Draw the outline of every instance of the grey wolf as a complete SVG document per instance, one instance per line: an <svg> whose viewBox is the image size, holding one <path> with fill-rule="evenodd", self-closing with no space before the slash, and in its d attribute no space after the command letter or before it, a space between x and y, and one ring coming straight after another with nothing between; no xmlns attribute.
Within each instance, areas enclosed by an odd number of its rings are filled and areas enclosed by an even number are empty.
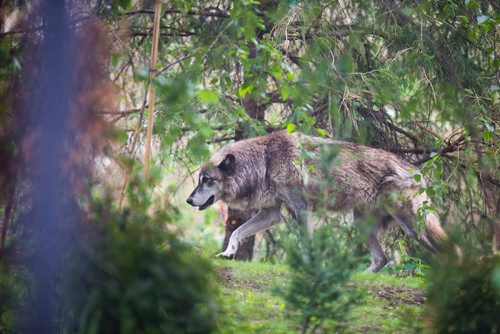
<svg viewBox="0 0 500 334"><path fill-rule="evenodd" d="M367 271L376 272L386 265L388 261L379 241L379 235L389 223L394 222L408 235L430 250L435 251L438 240L446 240L446 235L440 225L438 217L432 212L425 216L425 231L418 233L414 225L419 207L430 200L418 190L425 185L424 181L417 182L414 176L418 171L393 153L352 143L309 136L296 133L290 134L286 131L277 131L268 135L231 143L221 148L201 168L198 184L187 200L188 204L203 210L219 200L223 201L231 208L245 211L258 210L258 213L233 232L226 250L218 255L228 257L234 256L239 245L244 239L268 228L281 221L280 208L285 207L298 222L310 229L312 212L319 205L338 212L353 210L355 218L359 220L371 215L379 221L367 234L367 245L371 255L371 264Z"/></svg>

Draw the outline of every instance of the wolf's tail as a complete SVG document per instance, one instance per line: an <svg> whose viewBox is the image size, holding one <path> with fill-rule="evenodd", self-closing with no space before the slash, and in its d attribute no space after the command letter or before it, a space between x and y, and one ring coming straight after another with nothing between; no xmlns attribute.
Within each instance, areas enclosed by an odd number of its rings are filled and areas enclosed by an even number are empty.
<svg viewBox="0 0 500 334"><path fill-rule="evenodd" d="M432 240L430 240L434 243L438 243L438 244L447 242L449 240L448 236L441 226L439 219L435 213L432 212L427 214L425 218L426 226L426 231L429 236Z"/></svg>
<svg viewBox="0 0 500 334"><path fill-rule="evenodd" d="M448 242L449 239L448 236L442 227L439 219L436 213L432 212L428 212L425 217L425 230L426 234L429 238L431 243L435 246ZM413 209L415 216L418 212L418 211L422 206L431 204L431 201L425 193L421 193L416 195L413 200Z"/></svg>

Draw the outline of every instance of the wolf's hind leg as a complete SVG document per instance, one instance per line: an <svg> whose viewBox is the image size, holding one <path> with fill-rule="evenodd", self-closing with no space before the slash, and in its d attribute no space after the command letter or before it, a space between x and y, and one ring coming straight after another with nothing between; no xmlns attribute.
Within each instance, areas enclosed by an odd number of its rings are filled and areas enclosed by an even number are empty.
<svg viewBox="0 0 500 334"><path fill-rule="evenodd" d="M368 238L367 245L369 249L371 256L371 263L369 267L364 272L377 272L386 265L388 261L386 256L379 241L378 236L378 229L377 229L371 233Z"/></svg>
<svg viewBox="0 0 500 334"><path fill-rule="evenodd" d="M379 240L379 236L387 227L391 223L391 218L389 215L378 212L370 212L377 221L375 227L368 233L367 246L370 252L371 258L371 263L369 267L364 272L377 272L387 264L388 260L383 250ZM356 221L362 220L367 218L367 214L362 213L358 210L354 210L354 217Z"/></svg>
<svg viewBox="0 0 500 334"><path fill-rule="evenodd" d="M275 224L280 222L281 218L280 211L280 205L272 208L262 209L253 217L246 222L233 232L231 236L227 247L225 251L219 254L218 256L223 257L232 257L236 252L241 242L247 238L253 235L270 227Z"/></svg>

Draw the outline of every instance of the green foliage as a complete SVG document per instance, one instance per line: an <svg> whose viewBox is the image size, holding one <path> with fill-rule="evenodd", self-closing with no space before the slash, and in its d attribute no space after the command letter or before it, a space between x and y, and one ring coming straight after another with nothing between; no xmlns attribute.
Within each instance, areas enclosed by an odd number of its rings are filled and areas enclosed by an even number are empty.
<svg viewBox="0 0 500 334"><path fill-rule="evenodd" d="M240 1L218 2L190 0L164 2L156 84L158 101L153 132L159 139L161 151L153 172L155 178L166 170L173 175L168 195L174 196L186 176L219 145L242 136L254 136L279 128L359 142L392 150L421 168L422 174L415 174L415 181L429 180L424 190L434 201L421 207L419 218L436 210L445 221L456 221L475 249L484 244L490 247L492 218L488 220L482 184L488 176L498 184L499 144L499 105L497 39L498 14L494 2L485 0L405 2L401 1ZM203 291L197 266L207 268L191 249L174 237L160 222L183 220L179 225L190 226L192 219L172 208L152 214L150 193L153 185L134 178L128 192L129 207L124 213L114 210L115 203L97 200L89 204L93 217L82 233L83 243L75 262L90 270L73 282L79 307L64 316L70 331L104 331L104 316L112 318L111 326L145 327L146 319L160 323L179 310L161 303L166 313L150 307L161 298L179 298L169 295L167 283L157 278L172 274L172 282L182 285L180 272L187 271L195 280L177 290L190 295L192 289L209 299L210 287ZM131 112L109 118L126 132L136 134L140 144L145 119L140 114L149 76L147 65L151 50L152 2L121 0L107 0L88 4L89 11L75 8L74 23L77 27L90 15L106 22L114 41L110 48L115 52L109 65L109 74L121 90L119 104ZM338 243L318 262L298 258L298 250L290 252L301 267L328 267L333 273L316 278L310 271L298 272L294 280L306 287L303 291L317 292L307 279L336 280L331 292L346 282L344 259L336 258L359 246L351 243ZM0 267L0 307L1 331L15 325L12 309L25 297L26 284L11 267ZM0 75L2 88L15 79L22 66L23 39L36 28L36 24L26 32L7 34L0 44ZM13 125L23 121L8 107L17 90L5 90L0 107L1 133L10 136ZM421 275L426 267L414 256L408 256L393 271ZM10 160L17 148L8 137L0 149L1 162ZM389 308L404 308L380 303L371 306L373 324ZM322 241L307 241L311 244L298 246L302 254L318 252ZM212 311L198 307L195 297L188 308L201 319ZM342 314L343 310L328 311L329 304L319 303L318 310L325 318ZM234 304L243 296L258 306L270 296L251 299L247 294L232 296ZM148 297L136 304L129 301L136 290ZM389 318L381 328L390 332L400 330ZM120 138L124 151L133 152L130 142ZM271 312L283 303L278 302L262 309ZM260 323L240 325L258 331ZM205 216L205 227L217 219ZM184 317L171 325L185 326ZM244 317L239 310L232 310L235 318ZM314 307L304 302L304 314ZM204 236L206 243L215 244L214 238ZM147 284L142 285L143 273L147 274ZM106 271L109 266L121 276ZM83 326L76 325L81 313ZM10 10L24 12L12 4ZM327 169L330 160L320 167ZM5 19L12 14L6 9ZM44 37L36 30L34 36Z"/></svg>
<svg viewBox="0 0 500 334"><path fill-rule="evenodd" d="M131 9L132 5L132 0L105 0L99 2L93 9L94 12L99 15L104 16L120 15L127 11Z"/></svg>
<svg viewBox="0 0 500 334"><path fill-rule="evenodd" d="M22 266L13 266L7 263L5 257L0 262L0 333L15 333L17 328L19 328L19 316L18 312L25 310L29 300L29 292L28 287L31 283L30 276L26 269Z"/></svg>
<svg viewBox="0 0 500 334"><path fill-rule="evenodd" d="M212 272L209 263L187 245L166 229L164 222L170 220L168 211L159 210L152 214L148 213L148 204L141 200L145 194L139 189L129 194L142 196L131 201L132 205L120 213L110 209L111 203L104 201L94 203L92 217L83 229L77 249L70 259L70 274L63 293L69 304L62 311L63 326L67 332L92 333L207 333L215 328L215 304L213 299ZM132 188L137 183L132 182Z"/></svg>
<svg viewBox="0 0 500 334"><path fill-rule="evenodd" d="M301 310L289 308L281 294L273 293L272 287L282 287L289 283L292 276L291 269L281 264L271 264L255 262L245 262L221 260L215 260L215 265L219 274L217 283L221 288L221 314L218 320L219 333L261 333L284 334L300 332L302 324ZM405 333L422 332L423 328L422 302L424 297L422 292L423 280L415 277L397 277L392 275L365 273L354 273L348 283L347 290L362 289L368 292L363 301L352 306L349 317L343 320L344 327L341 329L346 333ZM337 322L326 319L317 332L324 333L338 333L340 329Z"/></svg>
<svg viewBox="0 0 500 334"><path fill-rule="evenodd" d="M313 332L320 327L326 319L334 320L340 328L345 321L351 307L359 302L361 295L359 291L347 288L350 276L353 259L349 253L334 235L330 227L326 226L315 230L312 236L308 237L304 236L298 240L291 238L287 251L287 264L292 270L286 291L281 290L280 293L286 301L288 308L299 311L302 322L302 332Z"/></svg>
<svg viewBox="0 0 500 334"><path fill-rule="evenodd" d="M387 266L382 269L381 272L385 272L394 273L399 276L407 275L411 276L420 277L424 277L429 269L429 266L423 263L423 262L420 258L408 256L400 263L394 266Z"/></svg>
<svg viewBox="0 0 500 334"><path fill-rule="evenodd" d="M429 277L427 316L431 321L433 331L440 333L498 333L500 329L500 324L498 320L500 316L500 256L496 255L483 257L479 257L468 250L463 254L461 260L457 257L454 249L450 249L444 259L434 264Z"/></svg>

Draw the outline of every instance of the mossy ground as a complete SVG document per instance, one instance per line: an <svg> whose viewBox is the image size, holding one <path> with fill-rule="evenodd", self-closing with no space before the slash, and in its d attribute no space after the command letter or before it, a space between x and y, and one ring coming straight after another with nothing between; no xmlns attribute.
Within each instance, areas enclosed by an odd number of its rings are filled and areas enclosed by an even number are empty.
<svg viewBox="0 0 500 334"><path fill-rule="evenodd" d="M215 266L217 270L222 302L222 313L219 322L219 333L290 333L299 332L301 327L300 315L288 310L282 298L276 293L277 289L286 287L288 276L288 269L284 265L253 262L242 262L222 260L215 260ZM355 273L347 289L360 289L365 291L364 297L359 303L353 307L349 318L342 323L325 322L318 332L332 333L341 330L347 333L414 333L423 331L423 307L424 299L422 291L423 279L410 277L402 278L382 273L375 274Z"/></svg>

